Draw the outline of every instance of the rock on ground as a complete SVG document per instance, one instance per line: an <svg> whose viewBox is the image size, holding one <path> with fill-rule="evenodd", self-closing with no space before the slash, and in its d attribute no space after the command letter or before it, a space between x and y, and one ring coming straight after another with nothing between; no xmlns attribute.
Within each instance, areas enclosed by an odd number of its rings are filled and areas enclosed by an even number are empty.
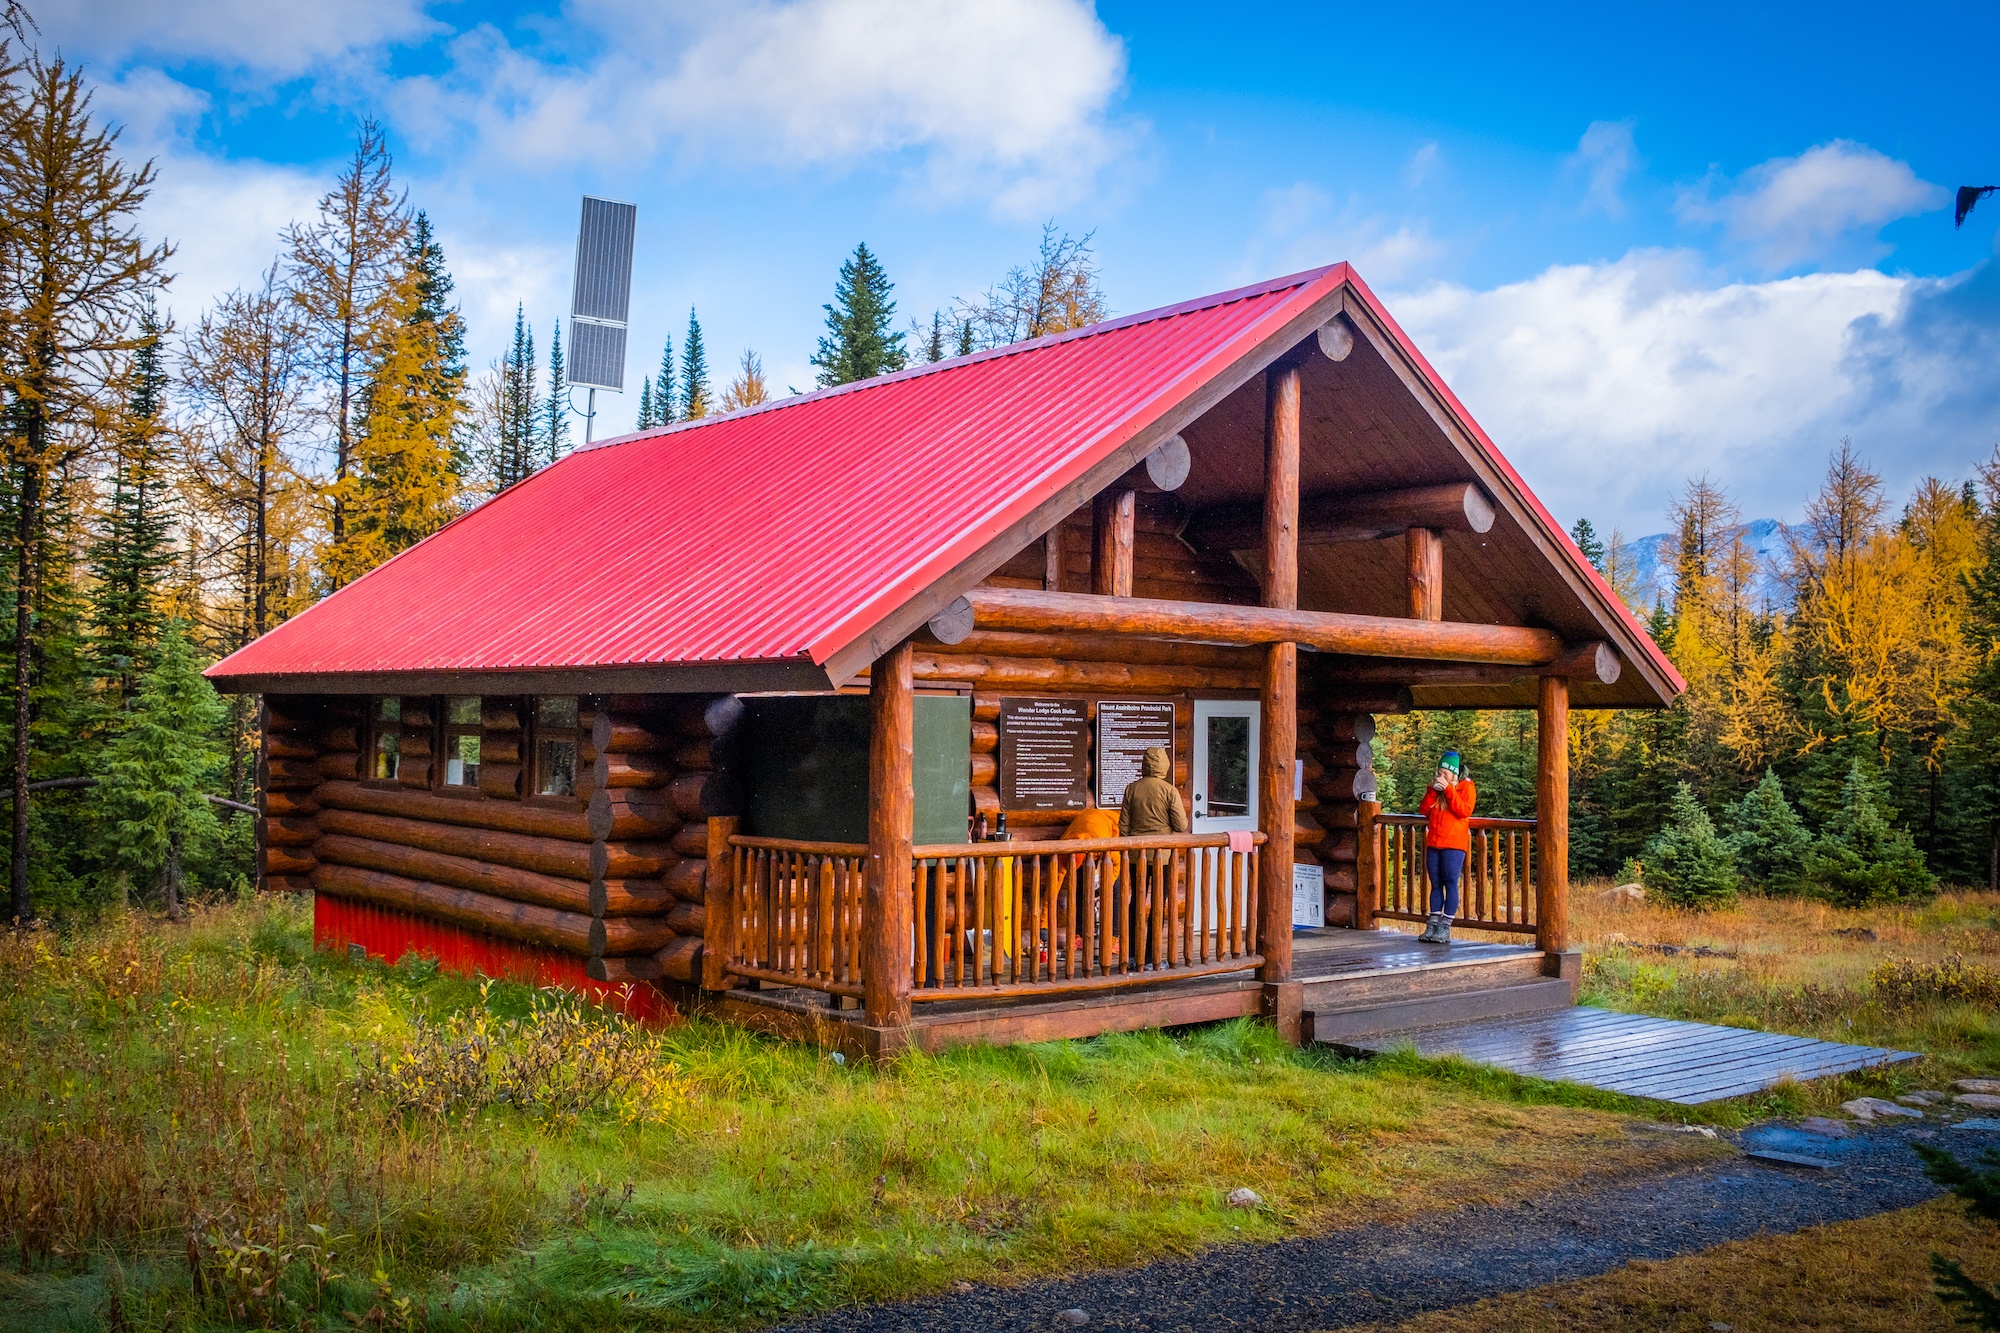
<svg viewBox="0 0 2000 1333"><path fill-rule="evenodd" d="M2000 1110L2000 1095L1970 1092L1958 1094L1953 1100L1957 1103L1971 1107L1976 1110L1989 1111Z"/></svg>
<svg viewBox="0 0 2000 1333"><path fill-rule="evenodd" d="M1967 1078L1956 1081L1953 1086L1958 1092L1977 1094L2000 1094L2000 1079Z"/></svg>
<svg viewBox="0 0 2000 1333"><path fill-rule="evenodd" d="M1880 1116L1921 1118L1923 1112L1885 1099L1872 1097L1861 1097L1842 1103L1840 1108L1861 1121L1871 1121Z"/></svg>

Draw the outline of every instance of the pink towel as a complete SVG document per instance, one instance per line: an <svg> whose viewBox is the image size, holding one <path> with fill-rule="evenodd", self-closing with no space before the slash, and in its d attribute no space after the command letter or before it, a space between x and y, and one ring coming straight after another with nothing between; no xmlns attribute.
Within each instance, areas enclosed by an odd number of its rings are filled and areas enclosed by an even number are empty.
<svg viewBox="0 0 2000 1333"><path fill-rule="evenodd" d="M1253 832L1248 830L1236 830L1228 832L1228 846L1231 853L1248 854L1252 852L1254 847L1253 838Z"/></svg>

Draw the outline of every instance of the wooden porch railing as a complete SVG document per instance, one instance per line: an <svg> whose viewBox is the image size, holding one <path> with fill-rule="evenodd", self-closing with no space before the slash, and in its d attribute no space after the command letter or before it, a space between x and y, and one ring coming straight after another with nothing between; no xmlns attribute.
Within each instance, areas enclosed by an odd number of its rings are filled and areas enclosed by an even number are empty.
<svg viewBox="0 0 2000 1333"><path fill-rule="evenodd" d="M1535 819L1471 818L1471 845L1460 887L1460 907L1453 926L1533 935L1539 918L1534 845ZM1380 895L1372 916L1420 922L1428 918L1430 889L1425 867L1423 815L1379 814L1372 818L1373 848Z"/></svg>
<svg viewBox="0 0 2000 1333"><path fill-rule="evenodd" d="M1255 833L1248 851L1232 850L1227 834L925 846L913 848L912 997L915 1002L1089 990L1251 969L1262 963L1257 936L1257 862L1264 835ZM854 844L814 843L731 835L733 921L723 970L738 976L858 998L862 993L862 878L867 848Z"/></svg>

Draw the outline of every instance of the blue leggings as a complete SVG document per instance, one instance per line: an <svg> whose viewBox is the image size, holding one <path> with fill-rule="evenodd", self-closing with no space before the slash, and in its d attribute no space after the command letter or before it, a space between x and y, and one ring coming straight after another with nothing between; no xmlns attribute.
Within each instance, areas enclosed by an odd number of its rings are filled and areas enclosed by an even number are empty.
<svg viewBox="0 0 2000 1333"><path fill-rule="evenodd" d="M1431 886L1430 910L1433 914L1443 912L1455 918L1458 912L1460 882L1467 854L1465 850L1445 848L1426 848L1425 855L1426 869Z"/></svg>

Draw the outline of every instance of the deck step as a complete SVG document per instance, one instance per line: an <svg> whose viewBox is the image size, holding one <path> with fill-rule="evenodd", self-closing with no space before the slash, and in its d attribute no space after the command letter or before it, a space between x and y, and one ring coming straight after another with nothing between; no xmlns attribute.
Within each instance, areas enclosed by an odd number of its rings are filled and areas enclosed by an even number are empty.
<svg viewBox="0 0 2000 1333"><path fill-rule="evenodd" d="M1304 1009L1351 1009L1379 1003L1437 995L1488 990L1531 982L1544 977L1544 955L1538 951L1524 952L1509 956L1443 960L1416 966L1389 966L1305 979Z"/></svg>
<svg viewBox="0 0 2000 1333"><path fill-rule="evenodd" d="M1545 1013L1570 1007L1574 999L1569 981L1558 977L1546 977L1487 989L1425 995L1394 1001L1306 1010L1314 1043L1339 1045L1347 1041L1487 1018Z"/></svg>

